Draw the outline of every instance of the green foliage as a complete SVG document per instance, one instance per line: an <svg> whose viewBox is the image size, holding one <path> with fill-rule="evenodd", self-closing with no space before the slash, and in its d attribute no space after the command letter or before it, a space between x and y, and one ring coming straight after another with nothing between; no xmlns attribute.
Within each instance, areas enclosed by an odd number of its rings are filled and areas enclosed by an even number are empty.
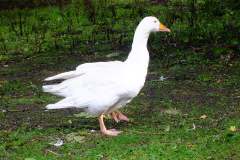
<svg viewBox="0 0 240 160"><path fill-rule="evenodd" d="M33 93L37 95L40 91L40 90L36 85L31 82L27 83L23 83L17 80L12 80L14 81L1 81L0 84L0 95L6 95L10 96L10 95L12 96L23 95L21 96L31 94Z"/></svg>
<svg viewBox="0 0 240 160"><path fill-rule="evenodd" d="M238 56L239 48L239 42L240 20L239 22L240 11L238 10L239 2L214 0L215 1L189 0L173 0L166 2L155 4L145 1L88 1L75 0L63 6L52 6L33 8L29 8L6 10L1 10L0 31L0 61L7 61L11 60L11 55L17 56L30 57L34 56L38 54L60 51L85 54L97 51L113 50L129 47L131 43L135 27L141 18L148 15L153 15L157 17L172 30L172 34L158 34L151 42L151 46L155 53L159 53L171 51L172 47L180 49L189 48L199 48L204 50L205 58L216 59L220 58L222 54L226 54L230 53ZM175 54L167 56L174 60L179 58ZM191 55L185 55L185 58Z"/></svg>

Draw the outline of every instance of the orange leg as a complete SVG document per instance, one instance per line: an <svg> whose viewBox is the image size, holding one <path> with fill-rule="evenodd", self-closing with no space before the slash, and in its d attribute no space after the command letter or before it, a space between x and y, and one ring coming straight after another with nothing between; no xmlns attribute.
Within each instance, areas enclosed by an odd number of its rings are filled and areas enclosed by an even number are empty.
<svg viewBox="0 0 240 160"><path fill-rule="evenodd" d="M116 112L112 112L111 115L111 116L115 121L116 122L118 123L120 120L117 115Z"/></svg>
<svg viewBox="0 0 240 160"><path fill-rule="evenodd" d="M120 133L122 132L120 131L118 131L114 129L111 129L107 130L103 120L104 116L105 115L101 114L98 119L99 121L100 127L100 131L105 135L112 136L116 136Z"/></svg>
<svg viewBox="0 0 240 160"><path fill-rule="evenodd" d="M112 112L111 115L114 120L118 123L120 121L125 121L129 122L129 121L128 117L121 113L122 112L117 111L116 112Z"/></svg>

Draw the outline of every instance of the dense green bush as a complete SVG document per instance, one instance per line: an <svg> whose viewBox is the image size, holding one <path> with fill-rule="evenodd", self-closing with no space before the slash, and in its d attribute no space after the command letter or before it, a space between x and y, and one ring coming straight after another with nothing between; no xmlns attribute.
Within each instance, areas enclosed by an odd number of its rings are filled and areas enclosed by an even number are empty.
<svg viewBox="0 0 240 160"><path fill-rule="evenodd" d="M144 16L151 15L157 16L162 22L171 28L172 34L157 34L151 37L151 42L150 49L154 52L156 56L166 56L170 57L174 60L185 59L189 56L211 59L217 59L223 56L229 56L234 57L238 56L239 48L240 22L239 18L240 14L240 2L233 0L228 1L214 0L180 0L158 1L107 1L103 0L99 1L78 0L74 0L63 5L51 5L23 8L23 7L12 9L1 9L0 14L0 62L13 58L17 56L29 57L44 53L78 53L83 54L92 53L96 51L115 50L130 47L134 30L137 24ZM190 51L183 54L179 50L187 49ZM166 51L169 55L163 55Z"/></svg>

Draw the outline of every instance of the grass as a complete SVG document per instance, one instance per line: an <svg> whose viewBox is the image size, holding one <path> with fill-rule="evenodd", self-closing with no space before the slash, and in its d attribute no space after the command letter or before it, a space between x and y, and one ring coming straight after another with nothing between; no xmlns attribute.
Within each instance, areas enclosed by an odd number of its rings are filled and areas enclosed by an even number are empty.
<svg viewBox="0 0 240 160"><path fill-rule="evenodd" d="M124 159L138 159L142 160L149 159L191 159L203 160L207 159L211 160L218 159L240 159L240 141L239 100L240 91L237 87L239 84L240 76L237 74L239 70L239 62L233 62L231 67L224 67L213 64L201 66L187 65L159 69L160 67L158 62L153 60L151 64L148 79L144 88L140 95L136 98L123 110L131 119L131 123L124 123L122 122L117 124L110 119L106 120L107 126L116 128L124 132L116 137L106 137L101 135L98 131L98 123L96 118L78 114L73 110L45 111L44 106L49 103L57 101L60 98L41 92L42 79L57 72L68 70L75 67L77 63L76 57L68 57L69 61L62 61L66 64L61 68L61 62L57 66L38 63L21 62L1 68L0 91L0 110L0 159L33 160L50 159L107 159L111 160ZM53 145L59 139L63 140L63 145L57 148ZM159 77L163 75L169 78L160 82ZM28 74L25 71L33 70L36 65L38 69ZM25 63L29 63L28 67L26 67Z"/></svg>

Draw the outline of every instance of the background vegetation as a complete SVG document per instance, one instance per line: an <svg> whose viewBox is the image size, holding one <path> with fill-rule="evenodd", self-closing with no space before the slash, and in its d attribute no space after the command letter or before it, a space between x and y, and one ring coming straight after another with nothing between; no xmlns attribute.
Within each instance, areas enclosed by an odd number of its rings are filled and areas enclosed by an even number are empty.
<svg viewBox="0 0 240 160"><path fill-rule="evenodd" d="M239 60L240 42L240 1L234 0L129 0L34 0L1 0L0 5L0 159L38 160L45 159L105 159L109 160L124 159L197 159L201 160L240 159L240 87L240 64ZM130 123L114 123L111 119L106 120L107 126L117 128L124 131L120 136L112 138L105 137L100 134L97 119L71 110L45 111L44 105L55 102L60 98L42 92L43 79L54 74L74 69L78 65L85 62L101 61L125 59L130 49L135 27L142 18L152 14L173 31L169 33L162 33L152 34L149 41L149 46L151 61L147 80L144 88L138 97L122 111L131 118ZM64 144L59 147L53 145L59 140Z"/></svg>
<svg viewBox="0 0 240 160"><path fill-rule="evenodd" d="M214 0L190 0L150 1L108 1L104 0L96 1L88 1L90 0L79 1L75 0L71 1L32 1L26 0L13 3L6 1L1 9L0 31L0 51L1 53L0 62L13 59L17 56L23 56L22 58L37 56L47 53L49 57L51 53L65 54L66 52L80 54L86 54L109 50L116 50L125 48L129 48L136 25L144 16L153 15L157 17L172 30L172 34L157 34L152 38L150 46L153 53L161 58L170 58L174 61L180 61L187 58L199 62L199 58L217 60L221 57L225 59L238 57L240 28L239 14L240 3L235 0L226 1ZM189 49L189 53L181 53L182 49Z"/></svg>

